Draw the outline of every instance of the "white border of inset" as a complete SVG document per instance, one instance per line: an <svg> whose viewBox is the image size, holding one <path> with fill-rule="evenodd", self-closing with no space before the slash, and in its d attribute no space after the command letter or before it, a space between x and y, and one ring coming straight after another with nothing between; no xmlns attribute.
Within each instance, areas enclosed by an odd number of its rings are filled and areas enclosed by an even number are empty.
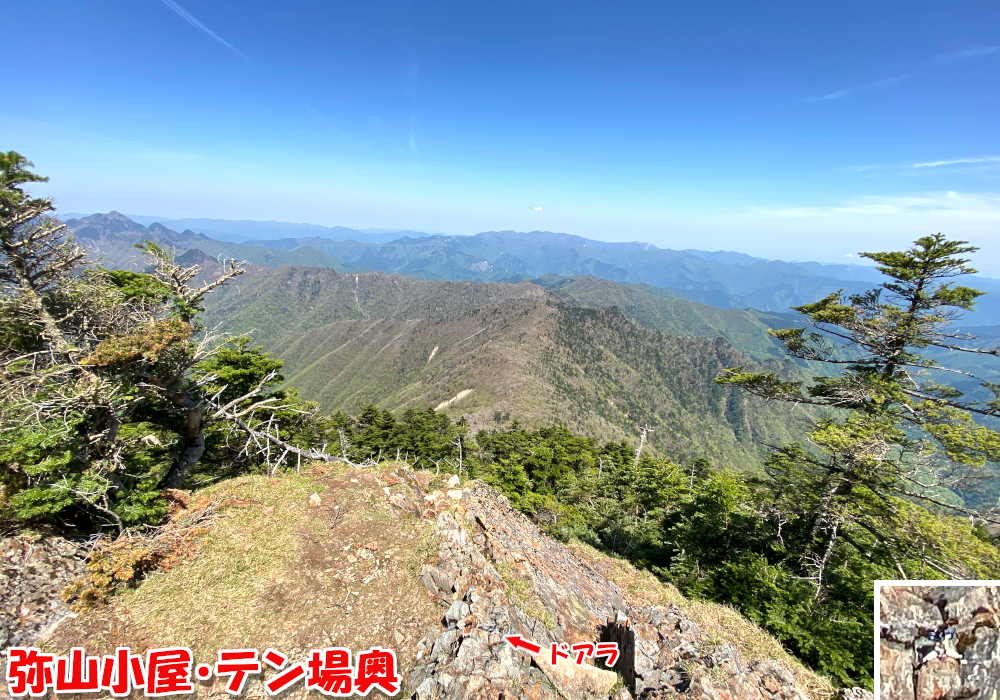
<svg viewBox="0 0 1000 700"><path fill-rule="evenodd" d="M875 674L874 681L874 690L875 700L881 700L880 677L881 673L880 656L880 648L881 626L880 605L881 587L886 586L959 586L965 587L984 586L1000 586L1000 580L877 580L873 583L875 587L874 606L874 670Z"/></svg>

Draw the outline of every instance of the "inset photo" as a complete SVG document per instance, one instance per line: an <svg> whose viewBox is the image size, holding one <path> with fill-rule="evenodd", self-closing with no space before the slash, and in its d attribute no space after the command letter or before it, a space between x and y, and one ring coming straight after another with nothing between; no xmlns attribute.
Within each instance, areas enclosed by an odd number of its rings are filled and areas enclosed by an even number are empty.
<svg viewBox="0 0 1000 700"><path fill-rule="evenodd" d="M876 644L877 669L876 692L880 700L995 700L1000 696L1000 633L998 629L1000 602L1000 581L876 581L876 617L878 621Z"/></svg>

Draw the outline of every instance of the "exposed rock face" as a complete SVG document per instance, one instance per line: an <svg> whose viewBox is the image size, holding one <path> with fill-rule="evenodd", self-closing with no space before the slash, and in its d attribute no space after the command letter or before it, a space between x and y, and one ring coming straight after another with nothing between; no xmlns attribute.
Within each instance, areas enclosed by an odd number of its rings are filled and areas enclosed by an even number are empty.
<svg viewBox="0 0 1000 700"><path fill-rule="evenodd" d="M560 544L547 536L495 491L482 485L466 490L455 515L445 512L438 516L436 531L443 540L436 565L425 565L421 576L427 588L441 597L445 631L430 630L422 642L426 660L412 671L407 683L417 698L584 698L588 697L641 698L689 697L724 700L735 698L805 700L785 663L776 661L746 662L733 647L710 640L678 607L629 608L616 586ZM548 646L553 642L599 641L618 641L622 654L614 668L625 688L614 689L617 679L597 666L571 676L548 664ZM523 652L513 650L503 636L518 634L541 645L542 653L533 659ZM862 700L864 693L844 698Z"/></svg>
<svg viewBox="0 0 1000 700"><path fill-rule="evenodd" d="M996 700L1000 695L1000 650L998 646L997 613L1000 602L1000 588L993 586L897 586L881 588L880 694L883 700Z"/></svg>
<svg viewBox="0 0 1000 700"><path fill-rule="evenodd" d="M696 698L704 700L827 700L815 691L809 696L783 661L744 658L735 648L702 630L680 606L649 606L655 595L639 606L606 577L598 559L592 565L542 532L495 490L479 483L464 490L425 492L419 483L410 484L405 473L366 476L381 488L357 492L358 498L367 502L366 494L382 494L400 529L419 524L420 542L405 550L407 539L385 540L354 523L354 554L345 556L348 563L358 557L387 562L402 561L396 548L419 555L415 562L426 562L427 522L417 518L433 519L440 542L434 564L423 564L419 578L432 595L414 591L413 569L392 585L405 589L411 605L422 605L420 622L406 638L396 629L394 638L406 661L399 666L405 683L400 697L487 700L526 698L533 700ZM37 644L41 640L64 653L69 646L91 645L92 633L119 619L114 609L82 614L55 630L56 640L38 634L68 613L58 593L84 571L83 553L72 543L54 538L33 542L13 538L0 542L0 634L0 646ZM611 670L591 661L577 666L570 658L551 665L550 643L618 642L621 655ZM302 498L306 519L344 496L344 492L309 489ZM360 594L354 601L356 617L348 619L351 605L322 627L326 641L363 616ZM513 648L503 637L518 634L542 647L535 656ZM313 540L324 573L342 548L332 551ZM299 647L283 646L295 660L303 660L303 650L323 646L317 639L306 639ZM198 697L218 695L215 679L198 685ZM855 690L840 693L841 700L873 700L870 693ZM262 678L252 679L245 696L263 697ZM300 686L284 696L288 698L312 697L316 694ZM140 637L123 642L141 652L151 642ZM196 637L182 643L211 658L216 649L199 649ZM395 479L406 482L411 492L384 488ZM324 599L339 611L347 600L339 595ZM274 506L258 505L267 519L273 516ZM370 604L382 606L387 598L376 595ZM310 594L320 600L324 589L314 587ZM355 501L339 500L342 507Z"/></svg>
<svg viewBox="0 0 1000 700"><path fill-rule="evenodd" d="M605 628L601 639L618 642L622 655L619 670L638 698L666 698L680 695L705 698L728 697L761 700L784 698L788 700L807 700L784 663L773 661L759 661L747 663L731 645L710 642L702 631L675 606L670 607L632 608L630 612L631 619L618 619Z"/></svg>
<svg viewBox="0 0 1000 700"><path fill-rule="evenodd" d="M12 537L0 540L0 647L31 645L46 628L70 613L60 597L61 591L84 572L86 550L81 550L77 544L59 537L36 539Z"/></svg>

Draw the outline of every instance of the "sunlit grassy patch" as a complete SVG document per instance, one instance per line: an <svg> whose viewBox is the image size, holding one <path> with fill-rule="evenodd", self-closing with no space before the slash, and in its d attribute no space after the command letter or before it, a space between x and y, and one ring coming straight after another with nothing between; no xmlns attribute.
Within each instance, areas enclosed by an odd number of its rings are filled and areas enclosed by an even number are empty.
<svg viewBox="0 0 1000 700"><path fill-rule="evenodd" d="M303 538L295 533L307 534L310 529L308 497L322 487L309 477L292 473L277 479L260 476L249 476L232 480L206 490L205 496L231 496L248 505L229 508L210 530L206 544L199 556L180 565L168 574L153 574L137 589L123 592L115 602L116 607L148 636L150 644L177 645L211 649L273 644L273 640L263 638L264 634L278 625L270 617L265 598L272 587L295 576L289 567L297 558Z"/></svg>

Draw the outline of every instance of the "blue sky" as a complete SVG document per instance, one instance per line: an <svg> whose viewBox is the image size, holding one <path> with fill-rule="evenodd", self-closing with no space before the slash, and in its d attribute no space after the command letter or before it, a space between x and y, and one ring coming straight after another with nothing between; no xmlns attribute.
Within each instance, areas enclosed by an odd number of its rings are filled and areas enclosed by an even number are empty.
<svg viewBox="0 0 1000 700"><path fill-rule="evenodd" d="M213 0L0 0L6 64L0 119L0 148L22 151L53 181L37 190L55 197L61 210L288 221L464 233L502 229L563 231L606 240L647 240L664 247L736 250L774 258L843 261L857 251L902 246L917 236L941 230L984 247L976 259L984 273L1000 277L1000 7L994 2L675 3L657 2L272 2Z"/></svg>

